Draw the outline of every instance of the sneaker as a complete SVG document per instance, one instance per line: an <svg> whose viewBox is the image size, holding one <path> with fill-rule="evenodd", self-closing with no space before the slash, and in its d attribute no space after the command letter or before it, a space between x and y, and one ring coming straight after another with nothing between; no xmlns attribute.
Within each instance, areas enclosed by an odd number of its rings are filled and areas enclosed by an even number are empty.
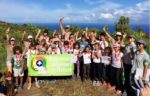
<svg viewBox="0 0 150 96"><path fill-rule="evenodd" d="M122 94L121 90L117 90L116 93L117 95Z"/></svg>
<svg viewBox="0 0 150 96"><path fill-rule="evenodd" d="M40 88L40 84L39 86L38 82L35 82L35 86L38 88Z"/></svg>
<svg viewBox="0 0 150 96"><path fill-rule="evenodd" d="M18 89L15 88L14 91L15 95L18 91Z"/></svg>
<svg viewBox="0 0 150 96"><path fill-rule="evenodd" d="M109 89L111 92L111 90L115 90L115 86L111 86Z"/></svg>
<svg viewBox="0 0 150 96"><path fill-rule="evenodd" d="M96 81L93 81L93 86L96 86Z"/></svg>
<svg viewBox="0 0 150 96"><path fill-rule="evenodd" d="M96 81L96 86L100 86L100 82L98 81Z"/></svg>
<svg viewBox="0 0 150 96"><path fill-rule="evenodd" d="M27 89L30 90L31 88L31 83L29 83Z"/></svg>
<svg viewBox="0 0 150 96"><path fill-rule="evenodd" d="M19 86L23 91L23 85L21 84Z"/></svg>

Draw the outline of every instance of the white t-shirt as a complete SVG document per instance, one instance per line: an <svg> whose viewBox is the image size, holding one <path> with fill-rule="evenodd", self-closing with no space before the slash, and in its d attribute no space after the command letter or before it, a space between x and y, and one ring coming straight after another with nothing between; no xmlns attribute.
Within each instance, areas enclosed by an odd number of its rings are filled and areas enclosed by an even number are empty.
<svg viewBox="0 0 150 96"><path fill-rule="evenodd" d="M109 45L107 41L101 41L97 40L96 42L100 44L101 48L104 50L106 46L107 48Z"/></svg>
<svg viewBox="0 0 150 96"><path fill-rule="evenodd" d="M73 50L72 61L73 63L77 63L78 57L77 56L79 52L79 50L75 49Z"/></svg>
<svg viewBox="0 0 150 96"><path fill-rule="evenodd" d="M37 50L33 50L29 49L26 53L27 59L27 68L29 65L29 56L32 54L38 54Z"/></svg>
<svg viewBox="0 0 150 96"><path fill-rule="evenodd" d="M84 64L90 64L91 62L91 53L83 53L83 58Z"/></svg>
<svg viewBox="0 0 150 96"><path fill-rule="evenodd" d="M94 59L93 57L93 62L96 63L100 63L101 61L99 56L99 58L95 57ZM101 50L100 51L99 49L98 54L101 56ZM93 50L93 54L97 53L95 50Z"/></svg>
<svg viewBox="0 0 150 96"><path fill-rule="evenodd" d="M122 61L121 63L122 60L123 54L122 52L119 52L117 55L114 51L112 54L112 66L116 68L121 68L122 63L121 65Z"/></svg>
<svg viewBox="0 0 150 96"><path fill-rule="evenodd" d="M67 53L68 54L70 50L69 48L62 47L62 54L66 54Z"/></svg>

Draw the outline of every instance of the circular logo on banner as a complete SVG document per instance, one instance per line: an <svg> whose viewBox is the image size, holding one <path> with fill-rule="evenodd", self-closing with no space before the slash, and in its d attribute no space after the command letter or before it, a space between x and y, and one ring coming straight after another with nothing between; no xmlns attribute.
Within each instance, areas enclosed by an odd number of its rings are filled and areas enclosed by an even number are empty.
<svg viewBox="0 0 150 96"><path fill-rule="evenodd" d="M39 69L47 67L46 66L46 61L44 57L42 56L37 56L39 57L35 57L33 60L32 65L33 70L38 71Z"/></svg>

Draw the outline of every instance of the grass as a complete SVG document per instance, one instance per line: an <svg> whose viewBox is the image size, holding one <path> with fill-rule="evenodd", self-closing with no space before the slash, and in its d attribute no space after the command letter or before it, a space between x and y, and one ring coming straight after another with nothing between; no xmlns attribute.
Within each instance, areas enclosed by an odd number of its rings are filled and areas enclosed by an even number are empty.
<svg viewBox="0 0 150 96"><path fill-rule="evenodd" d="M52 84L47 81L47 83L46 84L42 84L41 87L42 87L41 89L33 88L32 87L31 91L26 90L26 87L23 91L23 93L22 93L20 92L17 96L21 95L19 94L21 93L22 95L25 91L26 95L27 96L35 96L36 93L36 96L42 96L39 94L43 94L43 96L118 96L120 95L116 95L114 91L108 91L106 85L105 87L101 86L97 87L99 86L92 86L92 82L90 80L83 82L82 83L80 79L76 80L71 79L67 79L65 80L57 80L56 83ZM37 93L38 91L38 95Z"/></svg>

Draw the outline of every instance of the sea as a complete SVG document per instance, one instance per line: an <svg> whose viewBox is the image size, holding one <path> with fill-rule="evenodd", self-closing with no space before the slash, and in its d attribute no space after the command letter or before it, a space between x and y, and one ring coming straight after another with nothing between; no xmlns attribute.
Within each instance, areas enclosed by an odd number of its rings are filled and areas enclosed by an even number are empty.
<svg viewBox="0 0 150 96"><path fill-rule="evenodd" d="M105 25L105 24L90 23L64 23L63 26L69 25L72 26L76 26L82 28L87 28L85 27L92 28L96 28L102 30ZM48 28L52 30L60 30L59 23L31 23L37 26ZM133 24L129 26L135 31L137 31L137 27L140 26L142 27L142 31L146 33L150 34L150 25L146 24L148 25L144 24L146 25L142 24L144 25ZM115 24L107 24L107 25L109 28L109 32L115 32Z"/></svg>

